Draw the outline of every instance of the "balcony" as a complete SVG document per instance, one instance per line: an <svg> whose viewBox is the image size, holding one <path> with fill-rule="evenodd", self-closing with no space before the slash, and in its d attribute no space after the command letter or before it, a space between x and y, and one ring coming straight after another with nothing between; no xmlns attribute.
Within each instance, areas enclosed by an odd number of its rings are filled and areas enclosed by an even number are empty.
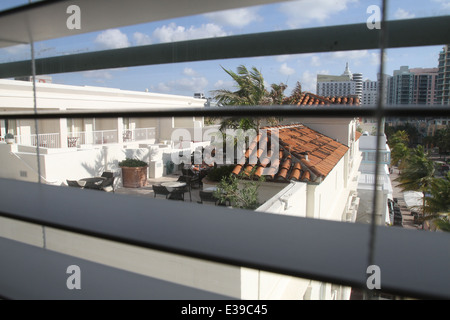
<svg viewBox="0 0 450 320"><path fill-rule="evenodd" d="M97 131L83 132L69 132L67 135L67 147L78 147L90 145L102 145L118 143L118 130L95 130ZM25 135L15 135L15 142L18 144L32 146L38 146L45 148L61 148L61 133L49 133L47 134L43 134L35 135L37 134ZM127 129L122 131L122 142L135 142L154 141L156 136L155 132L155 128L138 128L130 130Z"/></svg>

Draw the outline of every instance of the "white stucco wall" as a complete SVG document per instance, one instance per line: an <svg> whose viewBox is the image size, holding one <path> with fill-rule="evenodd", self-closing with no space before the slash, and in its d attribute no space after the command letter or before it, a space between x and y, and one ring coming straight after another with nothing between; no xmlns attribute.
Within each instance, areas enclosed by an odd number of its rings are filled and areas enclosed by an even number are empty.
<svg viewBox="0 0 450 320"><path fill-rule="evenodd" d="M141 92L108 88L84 86L76 86L47 83L36 83L36 102L38 109L63 109L112 110L160 108L165 109L170 108L203 107L206 100L185 96L180 96L145 92ZM33 96L32 82L0 79L0 110L7 109L14 109L23 108L32 109L34 105Z"/></svg>
<svg viewBox="0 0 450 320"><path fill-rule="evenodd" d="M294 215L292 216L306 217L307 189L307 184L302 182L292 182L287 185L283 184L283 189L271 197L263 204L256 210L258 211L279 214ZM266 194L266 196L269 195L278 190L278 188L282 187L281 185L276 186L272 183L274 190ZM265 187L268 189L269 185Z"/></svg>

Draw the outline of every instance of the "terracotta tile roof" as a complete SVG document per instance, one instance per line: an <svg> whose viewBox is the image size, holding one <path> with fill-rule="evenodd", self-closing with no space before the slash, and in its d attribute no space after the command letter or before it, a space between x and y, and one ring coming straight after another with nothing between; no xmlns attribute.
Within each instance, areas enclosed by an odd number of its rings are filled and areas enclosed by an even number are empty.
<svg viewBox="0 0 450 320"><path fill-rule="evenodd" d="M234 169L233 174L238 174L243 172L248 176L254 168L254 175L259 178L265 169L264 176L269 181L282 181L286 182L292 180L313 182L320 181L320 178L325 178L345 154L349 150L347 146L301 124L293 124L293 125L266 127L267 133L263 141L261 134L256 137L245 152L245 156ZM278 129L278 133L279 139L274 140L278 141L279 155L276 159L270 162L271 150L269 147L271 138L271 134L275 134L273 129ZM256 164L249 163L252 157L258 160ZM263 151L267 151L265 156Z"/></svg>
<svg viewBox="0 0 450 320"><path fill-rule="evenodd" d="M285 104L308 105L360 105L360 101L357 96L339 97L325 97L310 93L311 92L303 92L300 94L287 98L282 102Z"/></svg>

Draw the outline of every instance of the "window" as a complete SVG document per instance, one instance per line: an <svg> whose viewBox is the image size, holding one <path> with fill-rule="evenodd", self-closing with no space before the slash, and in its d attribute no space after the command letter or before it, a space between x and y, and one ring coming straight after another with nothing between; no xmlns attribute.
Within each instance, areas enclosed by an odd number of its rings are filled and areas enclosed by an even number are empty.
<svg viewBox="0 0 450 320"><path fill-rule="evenodd" d="M68 128L75 128L77 121L63 119L81 119L87 145L91 146L73 152L72 161L95 149L95 168L85 162L83 169L90 173L110 163L117 143L136 143L125 140L120 128L132 131L133 138L143 134L146 141L157 135L161 139L153 151L169 150L170 134L166 129L183 129L189 121L194 129L202 117L238 116L253 117L257 114L301 118L315 127L314 118L375 117L378 123L386 116L448 115L448 111L437 107L422 109L392 108L382 105L365 108L345 107L301 108L290 106L283 108L203 108L202 101L190 101L190 106L182 109L171 99L171 108L144 109L139 104L152 93L143 86L133 101L135 108L121 109L118 104L129 94L128 90L114 87L114 81L120 78L124 87L132 83L135 69L158 80L153 86L163 91L175 87L192 90L191 98L206 81L198 70L208 73L208 63L243 58L279 56L280 61L289 56L318 53L329 50L340 52L363 49L374 50L372 57L383 57L386 48L433 46L448 42L448 36L439 26L448 24L448 17L432 17L389 22L388 40L381 49L377 47L385 29L368 31L365 12L349 25L334 24L319 28L289 27L280 31L244 28L249 33L237 34L217 27L216 33L205 39L191 39L192 35L202 35L205 30L193 28L180 42L176 32L183 28L168 24L158 26L161 43L154 44L141 30L125 36L118 23L124 23L124 28L154 20L167 19L207 13L204 8L215 11L269 3L266 9L279 4L275 1L204 2L205 6L187 8L178 1L170 1L171 6L136 8L131 5L152 6L157 4L130 0L126 10L103 1L79 1L81 8L85 5L95 12L96 21L85 21L81 31L54 27L53 21L42 21L37 13L41 10L48 14L60 10L66 15L65 2L43 1L0 14L0 30L12 29L13 43L30 43L21 17L27 16L37 26L31 32L39 48L18 47L23 56L11 54L0 62L0 79L44 74L53 75L55 80L63 82L71 76L85 97L92 95L92 88L83 85L91 78L100 86L107 82L111 85L100 90L102 99L95 100L94 109L78 109L67 105L64 110L57 110L50 103L43 109L39 105L46 96L39 86L35 93L37 83L21 84L30 104L37 103L36 111L30 108L26 114L19 107L10 113L0 110L3 123L20 122L20 128L31 137L33 128L42 135L37 137L36 148L21 147L17 161L27 162L26 174L17 172L21 177L36 178L43 186L21 182L16 175L13 180L0 179L0 189L6 190L0 208L2 217L37 224L36 234L40 237L51 229L58 229L144 248L154 249L238 267L251 268L359 288L366 287L365 270L369 263L380 264L384 274L388 274L382 288L388 292L421 297L449 297L448 284L440 275L440 270L448 270L448 264L425 250L420 258L415 253L395 252L398 261L389 261L393 249L400 249L400 237L393 229L340 222L266 214L233 214L226 208L193 207L181 203L90 192L47 186L54 178L41 171L40 161L50 155L63 156L43 145L55 138L63 144ZM86 41L96 40L96 48L71 47L76 41L67 41L64 47L59 47L58 39L74 39L72 33L101 31L89 40L81 34L77 36ZM438 234L432 236L411 234L408 242L444 249L444 235ZM406 269L413 261L426 285L416 282L413 274L408 278L395 277L396 272ZM327 197L319 195L310 206L318 206L320 215L326 217L328 208ZM322 283L315 294L320 298L330 296L337 288ZM323 244L310 240L326 229L333 240ZM337 205L350 216L356 203L350 199ZM152 170L167 170L171 167L164 157ZM294 74L287 63L278 68L285 76ZM70 172L66 162L55 161L52 166ZM323 134L327 136L339 121L334 120ZM182 82L171 79L176 73L183 74ZM94 99L79 99L73 104L83 104ZM159 212L152 216L145 215L150 208ZM12 47L6 40L0 40L2 47ZM369 160L375 161L376 153L368 153ZM139 154L123 152L123 156L135 157ZM224 84L224 79L216 79L212 84ZM56 88L58 84L46 82L48 88ZM406 38L404 29L416 36ZM305 71L303 79L315 78ZM158 98L163 100L166 93L158 92ZM284 250L265 251L273 246ZM280 7L287 15L289 7ZM233 278L235 269L226 274ZM13 151L16 146L2 146ZM57 128L60 136L52 136ZM246 241L251 233L254 241ZM381 195L375 191L372 195L376 198ZM335 260L336 252L343 258ZM31 161L30 150L36 155ZM41 27L52 32L40 32ZM300 247L304 256L297 255ZM339 84L332 93L343 87ZM267 239L274 231L276 236ZM311 190L319 187L308 185ZM57 95L49 95L51 101Z"/></svg>

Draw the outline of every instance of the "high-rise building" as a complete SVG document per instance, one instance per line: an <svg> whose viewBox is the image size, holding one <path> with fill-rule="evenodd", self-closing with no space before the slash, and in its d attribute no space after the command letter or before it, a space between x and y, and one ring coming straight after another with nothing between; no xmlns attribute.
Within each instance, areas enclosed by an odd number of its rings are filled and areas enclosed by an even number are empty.
<svg viewBox="0 0 450 320"><path fill-rule="evenodd" d="M450 45L446 45L443 49L439 54L438 73L436 95L436 104L443 104L450 105L450 51L449 49Z"/></svg>
<svg viewBox="0 0 450 320"><path fill-rule="evenodd" d="M388 91L387 104L412 104L413 100L413 92L414 76L410 71L408 66L401 66L399 70L394 70L393 76L388 79Z"/></svg>
<svg viewBox="0 0 450 320"><path fill-rule="evenodd" d="M369 105L373 106L378 104L378 97L380 93L380 74L377 74L377 80L375 81L367 79L362 84L362 94L361 105ZM383 80L383 84L384 90L381 92L382 96L382 101L385 105L387 101L387 83L389 76L384 73Z"/></svg>
<svg viewBox="0 0 450 320"><path fill-rule="evenodd" d="M438 68L417 68L411 69L407 66L401 66L399 70L394 70L393 76L388 79L388 85L387 104L423 104L432 105L436 103L435 95L438 72Z"/></svg>
<svg viewBox="0 0 450 320"><path fill-rule="evenodd" d="M361 73L353 73L353 79L352 77L353 82L355 82L355 93L361 100L363 88L363 74Z"/></svg>
<svg viewBox="0 0 450 320"><path fill-rule="evenodd" d="M438 73L438 68L414 68L409 71L414 74L413 100L413 104L424 104L431 105L436 104L436 93Z"/></svg>
<svg viewBox="0 0 450 320"><path fill-rule="evenodd" d="M357 96L361 101L362 95L362 74L358 73L352 74L347 63L345 70L343 74L339 76L333 75L317 75L317 84L316 91L317 95L328 97L351 96Z"/></svg>
<svg viewBox="0 0 450 320"><path fill-rule="evenodd" d="M377 104L378 90L378 81L367 80L362 83L362 94L361 105L371 105L373 106Z"/></svg>

